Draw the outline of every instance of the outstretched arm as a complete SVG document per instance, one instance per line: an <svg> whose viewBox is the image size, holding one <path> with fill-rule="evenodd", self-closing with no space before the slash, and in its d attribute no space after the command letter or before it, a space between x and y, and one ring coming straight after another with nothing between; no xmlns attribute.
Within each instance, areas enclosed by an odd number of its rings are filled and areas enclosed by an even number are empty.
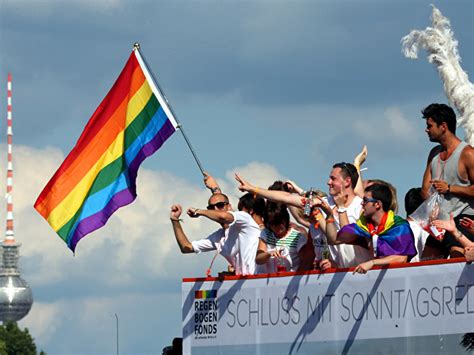
<svg viewBox="0 0 474 355"><path fill-rule="evenodd" d="M288 192L282 191L271 190L263 189L257 187L251 184L242 178L237 174L235 174L235 178L239 183L238 187L240 191L253 193L274 202L284 203L291 206L300 207L304 207L304 203L302 201L302 197Z"/></svg>
<svg viewBox="0 0 474 355"><path fill-rule="evenodd" d="M456 241L460 243L464 248L470 247L474 247L474 242L470 241L463 233L458 230L455 224L454 218L452 212L450 215L450 220L448 221L440 220L436 220L432 222L433 225L438 228L444 229L449 232L455 237Z"/></svg>
<svg viewBox="0 0 474 355"><path fill-rule="evenodd" d="M361 167L363 163L364 163L366 159L368 154L368 150L366 145L364 145L361 152L354 158L354 165L356 168L359 175L359 177L355 188L354 191L357 196L362 197L364 196L364 192L363 181L361 173Z"/></svg>
<svg viewBox="0 0 474 355"><path fill-rule="evenodd" d="M209 174L206 172L203 173L204 177L204 183L207 188L213 193L211 194L221 193L223 193L222 192L217 182L214 178L214 177Z"/></svg>
<svg viewBox="0 0 474 355"><path fill-rule="evenodd" d="M171 205L170 218L172 224L175 237L179 247L182 253L190 253L194 252L193 246L185 234L180 223L181 221L180 217L182 212L182 208L179 204Z"/></svg>
<svg viewBox="0 0 474 355"><path fill-rule="evenodd" d="M213 210L201 209L191 207L187 209L187 214L192 218L196 218L200 216L202 216L207 217L207 218L220 224L229 224L233 222L234 220L234 216L230 213L226 211Z"/></svg>

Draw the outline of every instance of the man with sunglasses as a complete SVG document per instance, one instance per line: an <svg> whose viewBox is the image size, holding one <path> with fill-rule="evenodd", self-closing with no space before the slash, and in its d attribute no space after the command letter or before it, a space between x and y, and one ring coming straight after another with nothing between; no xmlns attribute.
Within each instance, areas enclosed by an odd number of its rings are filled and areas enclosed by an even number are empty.
<svg viewBox="0 0 474 355"><path fill-rule="evenodd" d="M197 218L203 216L220 224L221 228L211 234L206 238L199 240L190 242L183 230L180 217L182 213L182 207L178 204L171 206L170 218L177 243L182 253L198 253L216 250L231 264L237 275L251 275L255 273L256 266L255 259L260 232L260 228L255 219L259 220L259 213L263 213L262 203L264 203L263 199L256 199L250 194L246 194L239 199L239 212L233 212L227 196L221 193L215 193L209 199L207 209L189 208L187 214L192 218ZM261 208L262 212L258 212Z"/></svg>
<svg viewBox="0 0 474 355"><path fill-rule="evenodd" d="M376 265L385 265L410 261L417 253L415 246L413 233L408 222L395 214L390 208L392 198L392 194L388 186L377 184L366 187L362 201L362 214L356 223L352 223L344 226L338 233L333 223L327 223L326 230L329 243L338 245L345 244L358 245L368 250L372 250L373 256L370 260L363 262L356 266L354 273L365 273Z"/></svg>

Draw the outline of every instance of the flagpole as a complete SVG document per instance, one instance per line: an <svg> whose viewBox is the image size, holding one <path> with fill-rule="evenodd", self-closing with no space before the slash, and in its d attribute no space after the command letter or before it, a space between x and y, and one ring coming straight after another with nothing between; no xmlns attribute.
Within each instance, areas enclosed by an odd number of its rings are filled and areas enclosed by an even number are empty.
<svg viewBox="0 0 474 355"><path fill-rule="evenodd" d="M140 50L140 45L137 41L133 46L133 49L139 52L140 55L147 68L147 69L151 76L157 89L166 102L169 108L177 123L177 128L179 129L183 136L200 170L202 175L205 176L204 170L187 136L184 131L183 127L181 123L178 119L172 107L163 91L158 83L154 74L145 58Z"/></svg>

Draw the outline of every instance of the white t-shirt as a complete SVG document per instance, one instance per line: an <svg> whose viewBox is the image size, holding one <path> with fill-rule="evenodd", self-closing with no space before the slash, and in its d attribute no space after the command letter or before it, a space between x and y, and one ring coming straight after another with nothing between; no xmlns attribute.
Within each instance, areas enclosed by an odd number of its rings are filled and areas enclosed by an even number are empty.
<svg viewBox="0 0 474 355"><path fill-rule="evenodd" d="M429 235L429 233L422 228L419 224L409 219L408 220L410 226L414 236L415 246L415 247L417 251L417 255L413 257L410 261L411 262L416 262L420 261L420 258L423 252L425 246L426 240Z"/></svg>
<svg viewBox="0 0 474 355"><path fill-rule="evenodd" d="M267 245L267 251L272 251L278 248L283 257L280 260L284 265L287 271L297 271L300 264L300 260L299 253L302 247L306 244L307 240L306 236L295 229L290 227L287 233L284 237L278 239L272 231L266 228L261 231L260 238ZM278 260L275 258L270 258L263 266L263 268L259 268L259 273L272 273L277 272L277 264Z"/></svg>
<svg viewBox="0 0 474 355"><path fill-rule="evenodd" d="M345 244L341 244L339 245L329 245L329 247L331 258L339 268L347 268L356 266L363 262L373 259L371 252L369 250L357 245ZM347 208L346 206L349 223L355 223L361 214L362 206L362 198L355 196L350 204ZM312 224L310 227L310 232L313 239L314 249L315 247L316 260L322 260L323 232L318 228L317 230ZM333 210L336 205L332 196L324 199ZM339 218L338 212L334 216L337 231L340 229Z"/></svg>
<svg viewBox="0 0 474 355"><path fill-rule="evenodd" d="M248 212L241 211L235 212L230 211L234 218L234 220L225 231L222 227L207 237L207 238L191 242L195 252L198 253L216 250L234 267L237 275L251 275L255 274L255 261L258 244L258 240L260 233L260 228Z"/></svg>

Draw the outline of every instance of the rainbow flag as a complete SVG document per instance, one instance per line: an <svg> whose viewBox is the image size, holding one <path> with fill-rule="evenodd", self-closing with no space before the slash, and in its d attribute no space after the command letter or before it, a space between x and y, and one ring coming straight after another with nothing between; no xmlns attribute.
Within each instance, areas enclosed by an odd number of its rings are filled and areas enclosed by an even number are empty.
<svg viewBox="0 0 474 355"><path fill-rule="evenodd" d="M178 127L176 120L156 86L138 50L134 50L117 80L90 119L75 146L38 197L34 207L47 221L73 252L80 239L104 225L112 214L119 208L133 202L136 197L136 180L138 168L145 158L154 153Z"/></svg>

